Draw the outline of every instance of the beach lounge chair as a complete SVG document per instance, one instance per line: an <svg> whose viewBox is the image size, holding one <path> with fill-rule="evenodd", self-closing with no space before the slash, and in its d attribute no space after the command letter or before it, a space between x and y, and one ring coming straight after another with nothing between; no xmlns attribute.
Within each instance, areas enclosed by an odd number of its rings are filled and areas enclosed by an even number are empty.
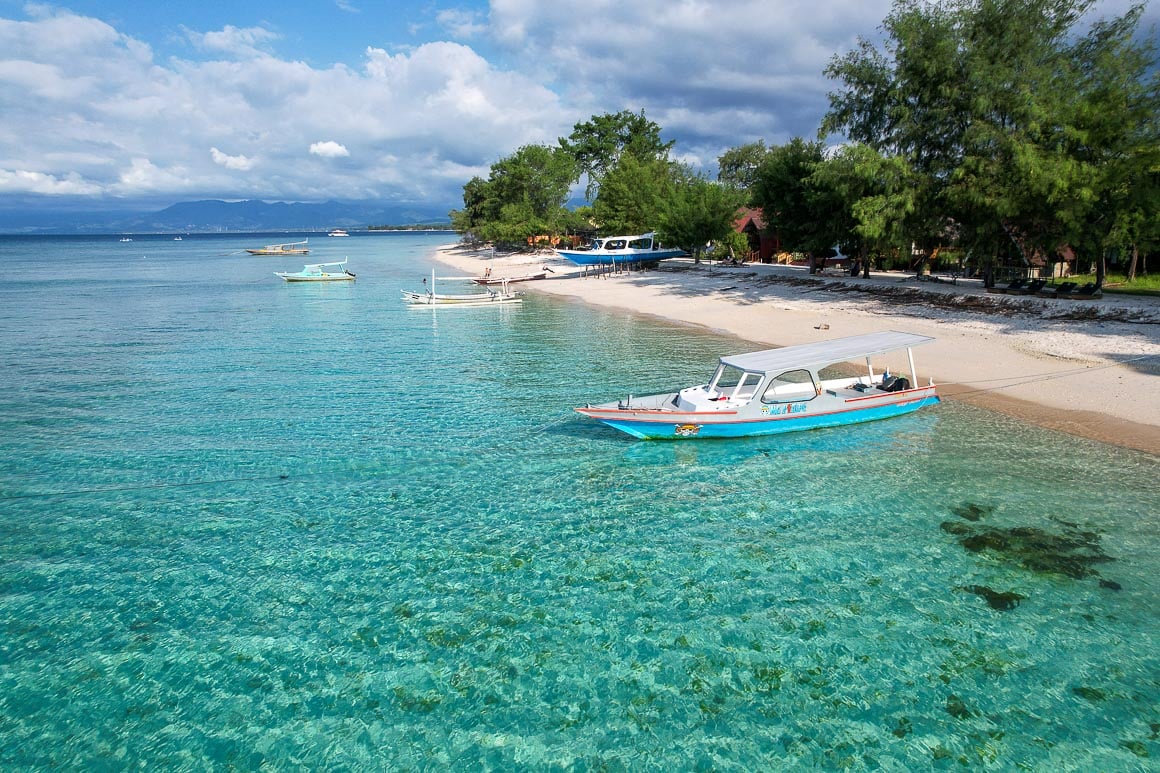
<svg viewBox="0 0 1160 773"><path fill-rule="evenodd" d="M987 288L987 292L1000 294L1009 293L1016 293L1020 291L1027 281L1023 279L1016 279L1008 284L1006 287L997 287Z"/></svg>
<svg viewBox="0 0 1160 773"><path fill-rule="evenodd" d="M1075 282L1063 282L1055 288L1043 288L1037 293L1040 297L1055 298L1065 298L1070 296L1078 286Z"/></svg>
<svg viewBox="0 0 1160 773"><path fill-rule="evenodd" d="M1075 299L1097 299L1102 297L1102 290L1098 288L1095 283L1087 283L1072 292L1068 297Z"/></svg>
<svg viewBox="0 0 1160 773"><path fill-rule="evenodd" d="M1028 284L1017 291L1016 294L1025 295L1034 295L1043 289L1044 289L1047 284L1046 280L1038 279L1032 281Z"/></svg>

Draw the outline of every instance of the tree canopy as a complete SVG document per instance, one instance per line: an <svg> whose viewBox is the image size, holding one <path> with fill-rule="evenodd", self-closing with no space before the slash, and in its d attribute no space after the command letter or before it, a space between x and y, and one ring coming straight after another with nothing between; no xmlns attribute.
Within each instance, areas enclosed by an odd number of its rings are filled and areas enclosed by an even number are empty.
<svg viewBox="0 0 1160 773"><path fill-rule="evenodd" d="M1157 152L1160 94L1153 43L1135 38L1143 6L1135 6L1121 17L1081 27L1095 0L950 0L940 3L898 0L882 25L886 41L881 51L866 41L830 62L825 73L845 86L830 95L831 107L821 126L821 135L839 131L890 160L909 190L877 195L874 207L861 206L862 213L897 220L908 238L925 246L945 242L952 222L963 244L987 261L1012 248L1025 258L1032 253L1049 256L1065 245L1097 253L1136 237L1132 217L1119 214L1129 198L1160 204L1138 180Z"/></svg>
<svg viewBox="0 0 1160 773"><path fill-rule="evenodd" d="M699 250L708 241L726 234L740 203L740 196L673 163L668 156L673 143L661 140L661 128L641 114L624 111L617 114L605 114L577 124L569 140L561 138L557 147L528 145L492 165L487 181L476 176L464 186L464 209L452 212L453 226L484 240L515 242L530 236L556 234L568 229L590 230L595 227L604 232L633 234L655 230L667 223L668 242ZM585 174L597 194L590 210L569 212L565 207L570 187Z"/></svg>
<svg viewBox="0 0 1160 773"><path fill-rule="evenodd" d="M912 244L927 254L949 245L973 256L990 283L990 270L1003 258L1049 258L1063 249L1097 259L1112 251L1131 255L1160 246L1160 75L1154 37L1138 35L1143 6L1134 6L1118 17L1092 21L1096 0L897 0L882 24L881 42L859 41L853 50L835 55L824 70L836 84L814 143L798 137L780 146L757 140L726 150L719 155L717 182L692 173L669 158L673 144L641 110L594 115L553 146L526 146L494 164L487 179L475 177L464 186L464 209L453 213L454 226L485 239L511 239L578 228L628 234L658 228L668 240L693 249L731 220L739 202L762 207L766 223L787 249L818 255L835 246L864 255L870 251L910 256ZM586 178L591 210L570 211L565 207L571 187ZM844 142L829 149L822 141L836 134Z"/></svg>
<svg viewBox="0 0 1160 773"><path fill-rule="evenodd" d="M570 138L559 138L559 146L576 160L577 168L577 183L582 175L588 175L586 194L591 199L609 173L613 172L623 157L630 156L643 163L666 159L674 143L661 141L661 127L646 117L643 110L638 114L627 110L614 114L594 115L589 121L576 123Z"/></svg>

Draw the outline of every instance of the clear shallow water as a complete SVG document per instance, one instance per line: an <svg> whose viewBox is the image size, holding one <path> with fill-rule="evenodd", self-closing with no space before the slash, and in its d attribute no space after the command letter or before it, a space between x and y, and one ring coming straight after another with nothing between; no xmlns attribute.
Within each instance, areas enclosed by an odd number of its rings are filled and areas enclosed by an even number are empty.
<svg viewBox="0 0 1160 773"><path fill-rule="evenodd" d="M746 350L744 343L531 295L521 308L405 309L398 294L431 273L425 254L447 235L363 235L341 240L312 237L309 259L246 258L238 250L291 237L1 239L0 374L0 764L7 768L88 767L690 769L754 768L1152 770L1159 752L1157 459L1045 431L952 402L918 415L841 430L725 442L639 443L571 413L572 405L683 385L707 375L719 353ZM270 273L349 255L356 283L287 286Z"/></svg>

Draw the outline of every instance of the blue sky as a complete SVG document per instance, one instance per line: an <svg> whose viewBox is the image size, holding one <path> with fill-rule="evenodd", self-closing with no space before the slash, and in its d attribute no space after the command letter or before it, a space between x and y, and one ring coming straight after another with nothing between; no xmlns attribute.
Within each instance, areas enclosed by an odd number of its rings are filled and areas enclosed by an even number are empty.
<svg viewBox="0 0 1160 773"><path fill-rule="evenodd" d="M0 207L36 202L53 208L79 204L167 206L173 202L204 198L318 201L331 199L460 204L463 183L526 143L552 143L595 113L642 110L660 125L681 160L712 171L722 150L759 139L778 145L796 136L813 137L833 86L821 73L831 56L851 50L859 36L874 38L891 0L417 0L276 0L145 2L141 0L76 0L59 4L0 1ZM1121 13L1127 0L1107 0L1098 6L1102 14Z"/></svg>

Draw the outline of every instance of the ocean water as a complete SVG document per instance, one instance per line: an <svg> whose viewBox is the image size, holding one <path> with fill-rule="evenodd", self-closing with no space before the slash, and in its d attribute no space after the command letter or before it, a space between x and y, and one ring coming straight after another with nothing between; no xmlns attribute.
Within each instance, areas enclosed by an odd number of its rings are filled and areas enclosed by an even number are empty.
<svg viewBox="0 0 1160 773"><path fill-rule="evenodd" d="M446 234L358 235L345 239L312 238L310 258L249 257L240 250L293 236L27 238L0 237L0 642L0 766L5 769L648 770L1155 770L1160 752L1160 501L1157 458L1058 434L952 402L915 415L848 428L734 441L639 442L572 413L572 406L700 382L721 354L754 348L741 341L531 294L521 307L406 309L397 291L418 288ZM357 282L290 286L271 273L348 255Z"/></svg>

